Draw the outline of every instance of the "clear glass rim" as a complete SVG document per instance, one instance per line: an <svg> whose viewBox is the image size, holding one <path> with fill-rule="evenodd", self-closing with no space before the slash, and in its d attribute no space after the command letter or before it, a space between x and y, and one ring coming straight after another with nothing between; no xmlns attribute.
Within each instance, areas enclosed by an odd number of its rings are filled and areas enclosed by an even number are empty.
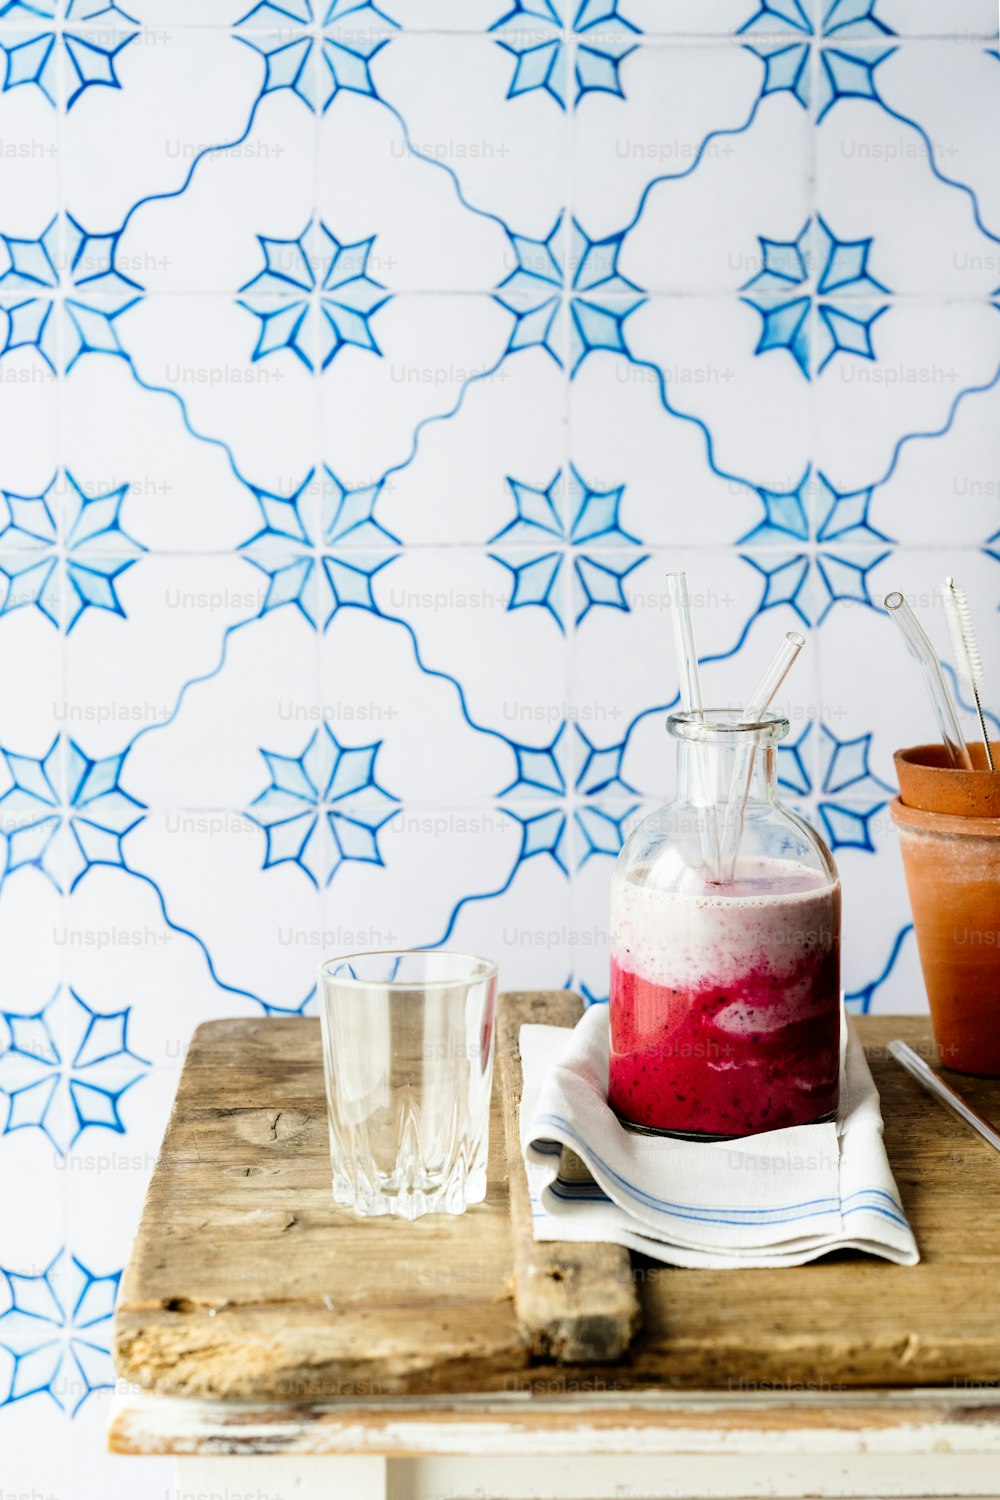
<svg viewBox="0 0 1000 1500"><path fill-rule="evenodd" d="M672 736L685 742L706 743L725 743L744 735L756 735L774 743L784 738L790 730L790 720L779 714L767 712L756 722L739 722L739 709L725 708L707 708L701 711L674 712L667 716L667 730Z"/></svg>
<svg viewBox="0 0 1000 1500"><path fill-rule="evenodd" d="M457 950L436 948L432 949L410 949L364 950L337 955L321 962L318 969L319 979L345 988L405 990L422 989L447 989L471 982L480 982L496 978L499 966L495 961ZM427 957L441 956L462 961L470 968L468 973L447 978L407 979L384 980L347 975L341 976L332 972L334 967L366 959L382 959Z"/></svg>

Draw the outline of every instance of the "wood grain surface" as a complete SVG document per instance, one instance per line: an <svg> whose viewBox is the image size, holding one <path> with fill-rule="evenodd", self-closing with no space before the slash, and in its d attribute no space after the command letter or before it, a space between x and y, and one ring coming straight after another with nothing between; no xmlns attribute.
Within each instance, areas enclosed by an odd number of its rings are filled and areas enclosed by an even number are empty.
<svg viewBox="0 0 1000 1500"><path fill-rule="evenodd" d="M639 1301L628 1250L606 1243L539 1242L533 1239L533 1212L519 1140L519 1115L523 1087L518 1035L524 1023L573 1027L583 1011L582 1000L569 992L507 993L501 998L497 1026L497 1058L507 1154L512 1234L513 1290L518 1326L532 1356L567 1363L604 1363L622 1358L640 1324ZM572 1161L566 1160L566 1177L572 1175Z"/></svg>
<svg viewBox="0 0 1000 1500"><path fill-rule="evenodd" d="M488 1199L460 1217L430 1216L416 1222L358 1218L332 1202L318 1022L306 1019L217 1021L199 1027L191 1046L118 1301L114 1349L122 1380L164 1394L301 1402L470 1391L588 1392L664 1387L745 1391L830 1391L863 1386L974 1386L1000 1380L1000 1157L924 1094L887 1054L886 1043L897 1035L934 1060L926 1018L871 1017L857 1022L881 1094L890 1161L924 1258L911 1269L844 1252L794 1270L690 1271L637 1262L632 1269L643 1325L626 1356L609 1364L558 1364L524 1338L515 1303L504 1130L495 1091ZM1000 1080L950 1078L983 1113L1000 1119Z"/></svg>

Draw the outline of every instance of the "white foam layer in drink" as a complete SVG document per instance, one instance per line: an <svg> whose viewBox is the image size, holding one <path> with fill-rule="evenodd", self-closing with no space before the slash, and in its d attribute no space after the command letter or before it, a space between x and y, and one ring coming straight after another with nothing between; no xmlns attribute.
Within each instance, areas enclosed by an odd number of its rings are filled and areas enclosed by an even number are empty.
<svg viewBox="0 0 1000 1500"><path fill-rule="evenodd" d="M612 950L617 964L656 984L670 988L684 988L716 981L722 986L754 969L787 976L810 955L814 958L831 947L837 928L839 884L825 882L823 875L804 866L777 861L741 861L735 895L707 884L695 870L685 871L681 889L664 889L656 883L657 867L636 866L631 879L616 875L612 882L611 907ZM746 1029L754 1029L750 1018Z"/></svg>

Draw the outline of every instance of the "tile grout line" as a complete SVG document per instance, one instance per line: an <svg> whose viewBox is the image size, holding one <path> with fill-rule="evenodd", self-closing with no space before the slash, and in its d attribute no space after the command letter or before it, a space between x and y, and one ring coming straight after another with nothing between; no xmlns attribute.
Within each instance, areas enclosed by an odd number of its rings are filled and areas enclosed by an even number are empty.
<svg viewBox="0 0 1000 1500"><path fill-rule="evenodd" d="M791 28L786 32L768 33L767 41L839 50L848 45L868 50L889 47L948 43L957 46L975 46L998 41L998 31L963 30L912 32L889 32L882 40L848 34L820 36ZM84 36L107 36L112 32L154 33L173 32L199 35L208 33L273 35L274 27L242 23L238 15L231 20L218 22L157 20L150 18L132 24L124 21L103 24L91 17L73 21L71 30ZM751 45L740 30L714 31L639 29L636 47L649 43L659 47L747 48ZM479 28L399 25L373 28L367 34L391 41L411 37L432 37L450 40L483 40L497 44L500 33L494 33L490 24ZM28 17L19 22L0 18L0 37L7 32L20 35L50 32L53 26L47 17ZM327 29L336 36L336 20ZM299 23L299 30L308 30L307 23ZM289 29L296 29L294 19Z"/></svg>

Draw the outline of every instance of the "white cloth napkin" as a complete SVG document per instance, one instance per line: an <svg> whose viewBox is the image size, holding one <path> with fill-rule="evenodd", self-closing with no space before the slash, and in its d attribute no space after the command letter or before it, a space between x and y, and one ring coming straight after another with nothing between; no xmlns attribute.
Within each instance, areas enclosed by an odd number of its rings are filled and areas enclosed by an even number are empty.
<svg viewBox="0 0 1000 1500"><path fill-rule="evenodd" d="M594 1005L573 1030L526 1024L520 1033L523 1079L521 1138L534 1211L534 1236L540 1240L608 1241L632 1248L662 1262L689 1267L770 1267L802 1264L835 1249L854 1248L906 1265L917 1263L919 1252L901 1204L884 1147L878 1095L860 1043L848 1022L841 1064L840 1112L837 1122L787 1128L731 1142L692 1142L631 1132L622 1127L606 1102L609 1040L607 1006ZM558 1175L563 1144L580 1156L594 1181L570 1182Z"/></svg>

